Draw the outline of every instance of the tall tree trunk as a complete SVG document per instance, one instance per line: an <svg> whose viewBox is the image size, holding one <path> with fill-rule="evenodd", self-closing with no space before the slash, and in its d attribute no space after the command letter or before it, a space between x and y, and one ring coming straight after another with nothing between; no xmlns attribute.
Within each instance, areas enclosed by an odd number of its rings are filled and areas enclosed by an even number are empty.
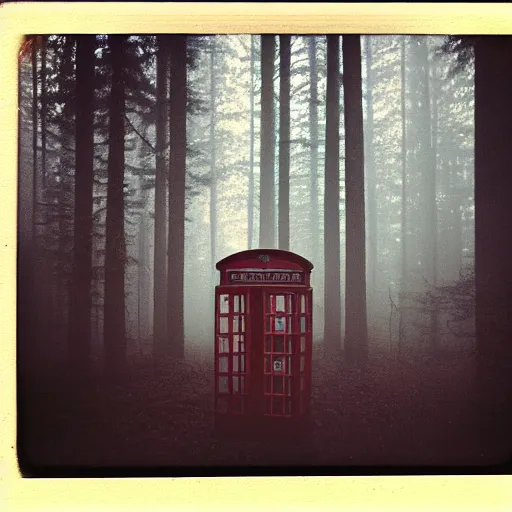
<svg viewBox="0 0 512 512"><path fill-rule="evenodd" d="M217 250L216 246L217 238L217 191L216 162L216 134L215 130L216 116L216 75L215 73L216 41L214 37L210 55L210 96L211 100L210 119L210 178L211 180L210 189L210 276L212 290L215 285L216 279L216 258ZM210 313L212 319L215 312L214 293L210 293Z"/></svg>
<svg viewBox="0 0 512 512"><path fill-rule="evenodd" d="M251 35L250 75L251 76L250 85L250 134L249 175L248 198L248 249L253 248L254 229L253 225L254 215L254 176L255 132L254 117L255 119L255 99L254 90L255 68L255 46L254 35Z"/></svg>
<svg viewBox="0 0 512 512"><path fill-rule="evenodd" d="M376 186L376 181L373 132L373 85L371 36L365 36L367 78L366 84L367 117L365 142L366 150L365 158L366 162L366 181L368 188L368 203L367 207L368 217L368 272L371 289L375 290L376 284L377 254L378 243L377 236Z"/></svg>
<svg viewBox="0 0 512 512"><path fill-rule="evenodd" d="M346 254L345 353L348 361L362 363L367 359L368 351L366 301L365 248L364 146L362 100L361 57L360 35L343 35L343 56L345 140L346 240Z"/></svg>
<svg viewBox="0 0 512 512"><path fill-rule="evenodd" d="M401 38L401 129L401 160L402 164L401 187L401 269L400 292L399 334L398 345L398 350L402 351L405 335L404 331L405 311L405 294L407 290L406 279L407 281L407 152L406 97L406 73L405 46L406 40L404 35Z"/></svg>
<svg viewBox="0 0 512 512"><path fill-rule="evenodd" d="M123 374L126 368L126 351L127 345L125 327L125 254L124 211L124 192L123 188L125 159L124 150L125 138L124 131L125 99L124 70L125 45L126 41L125 36L117 35L110 35L109 39L112 63L112 84L109 103L109 139L106 229L105 280L104 313L105 370L110 376L115 377Z"/></svg>
<svg viewBox="0 0 512 512"><path fill-rule="evenodd" d="M274 184L275 136L273 83L274 74L275 35L261 35L261 124L260 137L261 141L260 158L260 226L259 243L261 248L273 248L275 244L275 188Z"/></svg>
<svg viewBox="0 0 512 512"><path fill-rule="evenodd" d="M318 122L318 106L319 102L318 95L318 74L316 48L316 37L312 36L308 38L308 54L310 74L310 97L309 120L309 134L311 146L310 155L310 203L311 207L310 224L310 235L312 243L311 248L312 259L315 263L319 258L319 231L318 186L318 153L319 145Z"/></svg>
<svg viewBox="0 0 512 512"><path fill-rule="evenodd" d="M169 59L169 35L157 35L157 69L156 86L157 90L156 129L156 150L155 207L154 234L154 264L153 345L153 354L155 365L159 362L168 349L167 318L167 237L168 233L167 218L167 175L168 171L166 153L169 141L168 134L168 83Z"/></svg>
<svg viewBox="0 0 512 512"><path fill-rule="evenodd" d="M477 38L475 49L475 265L476 291L476 327L481 383L487 384L495 398L506 396L507 403L500 406L499 411L511 411L510 369L512 362L512 257L512 202L510 198L512 187L512 153L510 149L510 134L512 127L512 73L512 40L508 37L485 36Z"/></svg>
<svg viewBox="0 0 512 512"><path fill-rule="evenodd" d="M32 99L33 103L32 108L32 146L33 166L32 199L33 203L32 212L32 221L33 251L37 252L37 232L38 195L37 191L38 183L38 114L38 91L37 38L34 38L32 42L32 51L31 55L32 59L32 88L33 94ZM31 254L35 257L35 253Z"/></svg>
<svg viewBox="0 0 512 512"><path fill-rule="evenodd" d="M289 204L290 200L289 194L290 188L289 184L290 168L290 75L291 53L291 35L280 35L280 106L279 113L280 117L279 128L280 137L279 150L279 230L278 243L279 249L285 250L289 250L290 246L290 208Z"/></svg>
<svg viewBox="0 0 512 512"><path fill-rule="evenodd" d="M339 52L339 35L327 35L327 82L326 117L325 180L324 219L324 244L325 272L324 299L324 342L327 353L332 354L341 351L341 302L340 229L339 206L340 198L339 141L340 113Z"/></svg>
<svg viewBox="0 0 512 512"><path fill-rule="evenodd" d="M431 125L431 142L429 184L429 202L428 215L430 219L429 224L429 238L431 241L431 278L433 290L437 288L438 242L438 231L437 192L437 142L438 132L437 83L437 70L434 58L432 65L431 77L427 76L427 95ZM438 324L439 308L435 296L434 298L430 313L430 345L433 350L438 350ZM428 49L427 42L425 42L425 48L427 64L427 72L429 68L428 57ZM430 78L430 89L428 84Z"/></svg>
<svg viewBox="0 0 512 512"><path fill-rule="evenodd" d="M186 164L186 114L187 92L187 37L183 35L172 35L171 39L170 64L171 75L170 94L170 126L169 130L171 142L170 151L169 180L169 215L168 282L173 284L168 289L167 313L171 355L180 358L184 357L184 248L185 226L185 186Z"/></svg>
<svg viewBox="0 0 512 512"><path fill-rule="evenodd" d="M94 159L94 139L93 116L94 109L95 35L77 35L76 40L76 114L75 181L74 234L73 290L70 296L69 325L70 367L80 375L87 374L90 369L91 358L92 258L93 203Z"/></svg>
<svg viewBox="0 0 512 512"><path fill-rule="evenodd" d="M46 145L47 147L46 138L46 128L47 106L46 74L47 50L47 36L42 36L41 59L41 137L41 168L42 184L43 190L46 186L47 175L46 164Z"/></svg>

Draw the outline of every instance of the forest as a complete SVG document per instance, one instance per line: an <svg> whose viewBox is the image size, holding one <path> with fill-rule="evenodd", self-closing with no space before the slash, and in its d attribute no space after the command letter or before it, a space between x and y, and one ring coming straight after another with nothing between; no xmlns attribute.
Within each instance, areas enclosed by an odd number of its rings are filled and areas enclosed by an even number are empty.
<svg viewBox="0 0 512 512"><path fill-rule="evenodd" d="M326 35L37 35L25 37L19 60L19 132L17 334L18 455L22 469L33 475L56 475L99 468L188 468L298 465L369 466L477 466L503 463L510 457L512 340L511 166L512 75L512 40L507 36ZM230 254L257 247L293 251L312 262L313 316L312 438L296 444L216 439L211 432L216 263Z"/></svg>

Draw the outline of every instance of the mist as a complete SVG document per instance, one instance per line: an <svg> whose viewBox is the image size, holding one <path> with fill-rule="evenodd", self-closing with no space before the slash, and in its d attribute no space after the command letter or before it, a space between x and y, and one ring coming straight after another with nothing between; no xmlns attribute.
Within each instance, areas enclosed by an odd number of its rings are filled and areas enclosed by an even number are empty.
<svg viewBox="0 0 512 512"><path fill-rule="evenodd" d="M477 213L491 193L476 204L475 73L475 43L448 36L262 36L256 35L188 36L51 36L28 37L20 63L18 326L19 448L29 468L110 466L125 467L279 464L394 465L474 465L493 462L508 453L508 445L498 434L481 437L481 422L497 415L497 405L476 400L479 363L485 355L495 389L506 396L506 373L511 344L481 352L490 331L477 333L477 288L475 266ZM311 398L316 442L273 454L249 444L236 445L208 440L214 365L215 286L220 283L216 263L233 253L256 248L278 248L294 252L312 262L313 389ZM93 420L83 443L91 447L117 423L109 407L142 420L138 428L126 419L122 430L127 439L144 439L134 451L116 441L109 456L100 449L79 451L75 444L85 410ZM506 221L499 211L481 211L481 244L499 245L491 226ZM466 424L472 433L446 451ZM487 138L481 145L491 154L497 150ZM69 425L68 433L49 426L52 422ZM497 432L506 430L502 419L495 419ZM489 118L482 119L481 130L489 133ZM349 450L341 439L355 435ZM414 448L399 448L401 437ZM363 424L371 430L358 438ZM329 438L330 449L317 439ZM502 315L501 329L510 329Z"/></svg>

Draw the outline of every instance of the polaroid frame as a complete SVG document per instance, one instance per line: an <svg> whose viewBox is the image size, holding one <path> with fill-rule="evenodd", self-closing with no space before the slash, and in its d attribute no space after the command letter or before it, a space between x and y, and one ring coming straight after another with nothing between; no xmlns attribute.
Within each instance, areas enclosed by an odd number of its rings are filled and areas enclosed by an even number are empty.
<svg viewBox="0 0 512 512"><path fill-rule="evenodd" d="M507 3L175 3L153 2L123 3L28 2L24 3L4 3L0 8L0 149L2 157L2 176L0 184L0 429L0 507L5 511L18 510L129 510L200 507L225 510L268 507L294 509L307 508L355 510L446 510L474 508L478 510L505 510L512 502L512 476L349 477L203 478L173 479L29 479L20 477L16 459L15 300L16 286L16 234L17 137L18 53L24 34L93 33L278 33L322 34L333 33L390 34L512 34L512 5Z"/></svg>

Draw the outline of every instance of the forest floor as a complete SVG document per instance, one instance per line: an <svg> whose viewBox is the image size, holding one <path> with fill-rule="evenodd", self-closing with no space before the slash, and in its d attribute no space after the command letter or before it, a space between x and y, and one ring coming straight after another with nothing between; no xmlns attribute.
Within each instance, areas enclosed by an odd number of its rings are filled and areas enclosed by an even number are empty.
<svg viewBox="0 0 512 512"><path fill-rule="evenodd" d="M331 466L386 467L392 471L393 466L475 466L504 463L509 456L505 423L500 421L499 401L479 398L473 391L474 364L470 355L462 355L401 360L386 354L372 358L364 372L349 367L341 361L321 359L318 348L314 354L312 405L313 428L309 437L301 441L284 442L218 439L212 435L213 412L212 407L213 359L210 352L191 347L184 361L172 363L156 378L150 361L140 361L133 367L129 380L121 386L108 386L100 382L73 389L56 376L42 380L21 405L20 445L25 455L24 460L34 467L129 468L181 467L186 475L191 473L184 467L239 466Z"/></svg>

